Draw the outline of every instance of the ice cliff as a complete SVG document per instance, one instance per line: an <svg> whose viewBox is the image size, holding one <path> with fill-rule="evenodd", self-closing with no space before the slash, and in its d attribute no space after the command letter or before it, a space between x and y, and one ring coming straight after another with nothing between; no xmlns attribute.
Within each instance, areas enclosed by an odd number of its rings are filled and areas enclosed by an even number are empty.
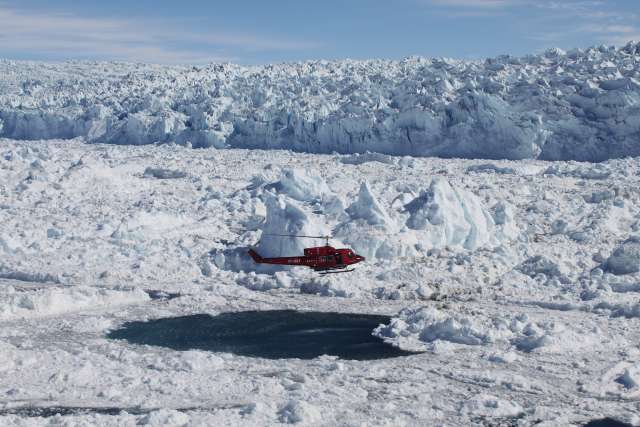
<svg viewBox="0 0 640 427"><path fill-rule="evenodd" d="M630 43L620 48L602 46L565 52L558 49L523 57L502 56L482 61L466 61L412 57L400 61L376 60L313 61L248 67L230 64L214 64L204 67L183 67L117 63L71 62L56 64L0 61L0 136L16 139L84 138L89 142L121 144L143 144L171 142L198 147L282 148L305 152L340 153L373 152L396 155L452 157L602 161L611 158L640 155L640 43Z"/></svg>

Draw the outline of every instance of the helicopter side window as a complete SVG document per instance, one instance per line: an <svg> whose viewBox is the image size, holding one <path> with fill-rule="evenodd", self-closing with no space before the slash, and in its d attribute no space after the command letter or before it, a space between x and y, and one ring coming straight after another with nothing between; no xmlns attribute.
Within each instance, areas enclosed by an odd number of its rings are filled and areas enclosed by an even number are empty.
<svg viewBox="0 0 640 427"><path fill-rule="evenodd" d="M348 258L352 259L354 257L353 252L349 251L347 255L348 255Z"/></svg>

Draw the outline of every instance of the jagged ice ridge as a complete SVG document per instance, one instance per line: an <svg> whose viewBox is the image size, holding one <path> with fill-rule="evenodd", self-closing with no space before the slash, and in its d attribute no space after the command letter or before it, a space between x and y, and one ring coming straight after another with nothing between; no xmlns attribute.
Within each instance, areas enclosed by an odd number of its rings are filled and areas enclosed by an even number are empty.
<svg viewBox="0 0 640 427"><path fill-rule="evenodd" d="M0 136L15 139L65 139L81 137L90 142L134 145L171 142L196 147L277 148L316 153L361 153L367 151L395 155L451 157L597 161L640 154L640 44L631 42L620 48L602 46L565 52L559 49L520 58L505 56L479 61L411 57L400 61L380 60L313 61L248 67L230 64L214 64L204 67L186 67L94 62L43 63L0 61Z"/></svg>

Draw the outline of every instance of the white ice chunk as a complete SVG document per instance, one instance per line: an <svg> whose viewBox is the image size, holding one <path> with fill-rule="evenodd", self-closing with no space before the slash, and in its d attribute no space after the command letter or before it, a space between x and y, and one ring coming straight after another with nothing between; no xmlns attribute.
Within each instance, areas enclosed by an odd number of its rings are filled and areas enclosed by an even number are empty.
<svg viewBox="0 0 640 427"><path fill-rule="evenodd" d="M265 200L266 210L266 218L262 228L262 235L256 250L262 257L278 257L303 255L304 248L323 245L322 240L295 236L323 236L331 234L328 228L316 215L307 212L296 202L283 196L268 195Z"/></svg>
<svg viewBox="0 0 640 427"><path fill-rule="evenodd" d="M322 177L307 170L295 169L285 169L282 173L280 181L275 186L278 191L290 197L299 201L317 201L328 195L333 194Z"/></svg>
<svg viewBox="0 0 640 427"><path fill-rule="evenodd" d="M81 286L66 288L54 287L25 292L10 289L0 293L0 319L4 320L25 317L35 317L58 314L83 310L143 302L150 299L147 293L138 288L124 289L110 289Z"/></svg>
<svg viewBox="0 0 640 427"><path fill-rule="evenodd" d="M617 275L622 275L636 273L640 271L640 238L636 237L631 237L616 248L612 254L607 260L604 265L604 270Z"/></svg>
<svg viewBox="0 0 640 427"><path fill-rule="evenodd" d="M373 194L367 182L363 181L361 184L357 200L347 208L347 212L352 219L362 219L371 225L391 226L392 221L385 209Z"/></svg>
<svg viewBox="0 0 640 427"><path fill-rule="evenodd" d="M425 244L429 247L459 246L471 250L496 242L495 233L495 224L491 214L482 204L477 196L466 190L452 187L447 180L440 177L433 179L428 190L423 192L415 199L404 207L410 215L407 221L407 226L414 230L424 230L426 235Z"/></svg>
<svg viewBox="0 0 640 427"><path fill-rule="evenodd" d="M322 422L322 415L319 409L310 403L300 400L290 400L279 412L281 422L293 424L299 423L303 423L306 425L315 425Z"/></svg>
<svg viewBox="0 0 640 427"><path fill-rule="evenodd" d="M464 402L461 411L462 414L476 417L490 417L509 418L516 417L523 413L523 409L519 404L487 394L479 394Z"/></svg>

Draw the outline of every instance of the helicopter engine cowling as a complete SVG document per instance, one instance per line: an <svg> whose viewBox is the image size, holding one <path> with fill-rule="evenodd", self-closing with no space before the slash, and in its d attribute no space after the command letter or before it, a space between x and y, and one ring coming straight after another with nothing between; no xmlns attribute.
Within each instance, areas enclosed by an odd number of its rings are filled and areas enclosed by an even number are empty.
<svg viewBox="0 0 640 427"><path fill-rule="evenodd" d="M324 247L319 247L305 248L304 251L304 256L310 257L321 256L326 256L333 255L336 253L336 249L330 246L322 246Z"/></svg>

